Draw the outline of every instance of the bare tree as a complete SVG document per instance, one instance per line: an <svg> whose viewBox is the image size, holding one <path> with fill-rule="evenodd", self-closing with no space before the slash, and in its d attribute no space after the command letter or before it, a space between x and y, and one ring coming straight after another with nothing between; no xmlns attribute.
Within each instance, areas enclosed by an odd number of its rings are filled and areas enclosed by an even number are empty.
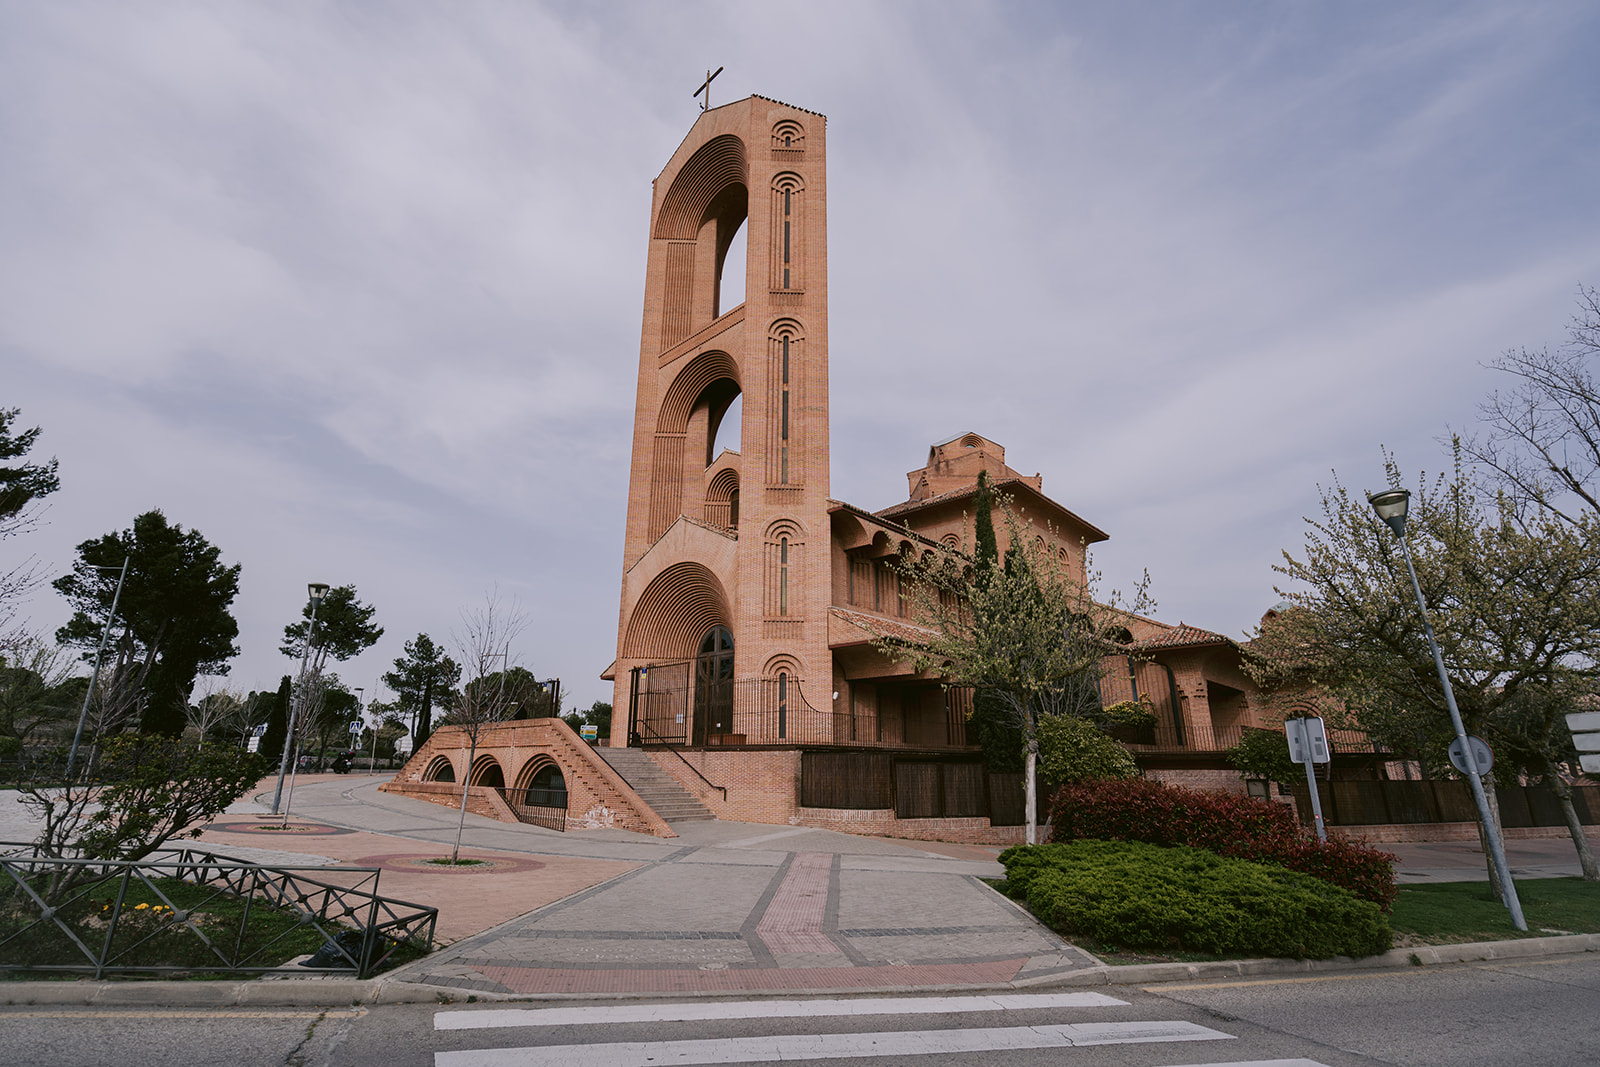
<svg viewBox="0 0 1600 1067"><path fill-rule="evenodd" d="M185 707L186 723L197 732L199 741L209 740L214 731L231 736L231 730L227 727L237 716L244 703L242 695L223 686L213 677L207 677L199 683L197 698Z"/></svg>
<svg viewBox="0 0 1600 1067"><path fill-rule="evenodd" d="M1520 349L1503 353L1491 366L1513 377L1511 388L1496 392L1480 405L1480 416L1489 429L1485 438L1464 441L1464 452L1521 506L1545 510L1566 522L1576 522L1582 513L1600 517L1600 388L1591 366L1600 356L1600 290L1581 287L1578 310L1568 328L1568 342L1555 351Z"/></svg>
<svg viewBox="0 0 1600 1067"><path fill-rule="evenodd" d="M490 591L481 606L462 613L462 624L451 634L465 680L453 710L443 722L462 729L467 750L460 815L451 864L457 863L476 751L481 736L488 725L509 719L515 704L503 685L485 684L485 680L498 669L502 680L516 661L510 651L511 642L528 626L528 616L513 602L502 605L497 591Z"/></svg>

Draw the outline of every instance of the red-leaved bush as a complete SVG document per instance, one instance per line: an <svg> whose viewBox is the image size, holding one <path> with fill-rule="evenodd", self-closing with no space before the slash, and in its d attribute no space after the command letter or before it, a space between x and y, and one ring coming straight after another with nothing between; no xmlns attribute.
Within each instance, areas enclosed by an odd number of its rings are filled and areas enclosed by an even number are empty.
<svg viewBox="0 0 1600 1067"><path fill-rule="evenodd" d="M1393 871L1395 856L1366 844L1335 838L1319 843L1314 832L1301 826L1287 806L1238 794L1192 790L1143 779L1081 782L1061 787L1051 799L1052 841L1063 842L1083 839L1136 841L1165 846L1184 845L1207 849L1227 857L1272 863L1325 880L1389 911L1397 894Z"/></svg>

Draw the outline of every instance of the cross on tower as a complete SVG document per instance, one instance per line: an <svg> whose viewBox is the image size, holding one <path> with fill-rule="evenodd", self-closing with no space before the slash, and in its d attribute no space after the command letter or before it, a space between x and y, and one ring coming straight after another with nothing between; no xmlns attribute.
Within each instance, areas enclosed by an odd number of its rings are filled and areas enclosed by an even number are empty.
<svg viewBox="0 0 1600 1067"><path fill-rule="evenodd" d="M703 84L692 95L697 98L703 93L705 94L705 99L700 106L701 111L705 111L709 109L709 90L711 81L723 71L724 67L719 66L715 72L707 71L706 78Z"/></svg>

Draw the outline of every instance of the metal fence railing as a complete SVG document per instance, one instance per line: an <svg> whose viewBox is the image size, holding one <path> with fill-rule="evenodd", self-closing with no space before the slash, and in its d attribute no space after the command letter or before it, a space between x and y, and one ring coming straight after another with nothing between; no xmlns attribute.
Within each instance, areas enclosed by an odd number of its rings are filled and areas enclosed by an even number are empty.
<svg viewBox="0 0 1600 1067"><path fill-rule="evenodd" d="M520 789L502 787L500 791L508 806L521 822L563 832L566 828L568 793L564 790L541 788Z"/></svg>
<svg viewBox="0 0 1600 1067"><path fill-rule="evenodd" d="M355 970L361 978L380 970L403 949L431 951L438 909L380 896L378 868L261 866L190 848L165 849L144 860L124 861L39 856L30 845L0 844L0 971L45 971L93 974L262 973L278 970L284 956L316 951L324 969Z"/></svg>

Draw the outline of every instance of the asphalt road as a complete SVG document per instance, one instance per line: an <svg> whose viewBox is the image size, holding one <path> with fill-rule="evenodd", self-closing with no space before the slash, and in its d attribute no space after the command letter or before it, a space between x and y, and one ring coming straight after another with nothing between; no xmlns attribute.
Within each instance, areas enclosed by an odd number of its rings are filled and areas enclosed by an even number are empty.
<svg viewBox="0 0 1600 1067"><path fill-rule="evenodd" d="M323 1067L612 1067L702 1063L761 1063L813 1059L860 1064L1170 1067L1204 1064L1349 1067L1358 1065L1572 1067L1600 1064L1600 957L1586 955L1543 960L1408 969L1403 971L979 996L836 999L542 1001L308 1009L0 1008L0 1063L49 1067L145 1067L150 1064Z"/></svg>

